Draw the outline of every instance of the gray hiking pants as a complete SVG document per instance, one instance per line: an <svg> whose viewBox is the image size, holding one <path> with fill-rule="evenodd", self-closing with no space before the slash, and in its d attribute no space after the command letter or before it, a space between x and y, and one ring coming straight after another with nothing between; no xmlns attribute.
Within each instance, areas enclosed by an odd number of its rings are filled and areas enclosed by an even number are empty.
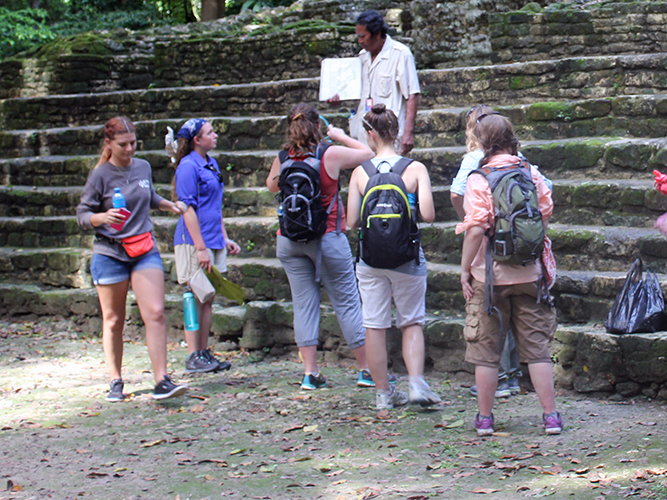
<svg viewBox="0 0 667 500"><path fill-rule="evenodd" d="M330 299L343 334L350 348L355 349L365 344L365 331L361 309L361 304L354 271L353 259L348 240L344 233L329 232L321 237L322 254L320 273L321 282ZM320 315L320 283L315 281L315 265L317 258L317 239L306 243L295 242L283 236L277 236L277 256L286 272L290 284L294 313L294 329L297 346L304 347L318 345Z"/></svg>

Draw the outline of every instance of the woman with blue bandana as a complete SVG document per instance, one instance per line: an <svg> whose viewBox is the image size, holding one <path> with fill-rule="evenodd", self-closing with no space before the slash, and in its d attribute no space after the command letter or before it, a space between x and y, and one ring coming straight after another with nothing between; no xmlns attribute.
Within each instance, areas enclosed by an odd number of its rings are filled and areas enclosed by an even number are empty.
<svg viewBox="0 0 667 500"><path fill-rule="evenodd" d="M217 162L207 154L217 146L217 136L211 124L202 119L190 119L181 128L176 136L178 144L175 157L175 175L172 188L172 195L187 206L187 210L178 222L175 233L174 242L179 283L189 283L198 302L199 329L195 331L184 330L189 353L186 362L186 373L221 371L230 369L230 362L218 360L207 346L212 318L212 307L215 291L203 274L203 270L210 271L213 265L221 272L226 272L226 254L237 255L241 248L227 236L222 215L223 181Z"/></svg>

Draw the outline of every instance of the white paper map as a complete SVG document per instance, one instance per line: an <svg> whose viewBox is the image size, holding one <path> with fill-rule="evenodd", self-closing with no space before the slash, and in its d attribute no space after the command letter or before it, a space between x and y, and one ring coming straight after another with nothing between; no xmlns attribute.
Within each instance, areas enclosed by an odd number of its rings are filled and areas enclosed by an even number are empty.
<svg viewBox="0 0 667 500"><path fill-rule="evenodd" d="M321 71L319 100L324 101L330 98L337 93L341 100L349 100L360 99L361 93L361 60L357 57L351 58L333 58L323 59Z"/></svg>

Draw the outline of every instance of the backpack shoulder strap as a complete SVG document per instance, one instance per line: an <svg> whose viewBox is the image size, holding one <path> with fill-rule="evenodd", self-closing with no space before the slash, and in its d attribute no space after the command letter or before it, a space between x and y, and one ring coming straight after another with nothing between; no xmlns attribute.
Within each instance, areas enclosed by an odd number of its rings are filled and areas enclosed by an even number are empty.
<svg viewBox="0 0 667 500"><path fill-rule="evenodd" d="M405 170L414 160L409 158L403 157L401 157L394 165L391 169L391 173L392 172L400 176L402 175L402 174Z"/></svg>
<svg viewBox="0 0 667 500"><path fill-rule="evenodd" d="M375 166L371 160L367 160L363 162L362 161L361 165L368 176L369 178L377 174L378 172L377 168Z"/></svg>
<svg viewBox="0 0 667 500"><path fill-rule="evenodd" d="M315 156L316 159L320 160L322 159L324 154L328 148L332 144L321 142L320 142L317 147L316 149Z"/></svg>
<svg viewBox="0 0 667 500"><path fill-rule="evenodd" d="M284 163L289 159L289 152L286 150L282 150L281 152L280 150L278 157L281 164Z"/></svg>

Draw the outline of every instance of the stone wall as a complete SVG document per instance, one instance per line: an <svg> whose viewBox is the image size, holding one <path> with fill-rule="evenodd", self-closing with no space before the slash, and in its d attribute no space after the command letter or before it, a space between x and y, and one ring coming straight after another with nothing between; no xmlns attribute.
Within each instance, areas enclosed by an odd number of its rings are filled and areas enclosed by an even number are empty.
<svg viewBox="0 0 667 500"><path fill-rule="evenodd" d="M667 52L667 1L648 2L608 3L598 7L592 6L587 10L573 10L545 11L537 13L521 12L489 13L489 32L492 51L491 60L497 62L555 59L571 56Z"/></svg>
<svg viewBox="0 0 667 500"><path fill-rule="evenodd" d="M199 39L176 40L156 44L154 56L155 73L154 86L159 87L179 87L189 85L207 85L273 81L318 76L323 57L353 57L358 51L353 26L340 26L334 28L318 29L314 27L302 28L258 36L240 36L236 38L218 38L210 36Z"/></svg>
<svg viewBox="0 0 667 500"><path fill-rule="evenodd" d="M207 23L199 23L134 33L123 30L103 35L81 35L95 44L95 50L87 50L85 40L69 39L64 48L46 46L50 52L35 59L11 60L0 63L0 98L24 97L99 92L146 88L150 86L165 87L261 82L319 76L322 57L353 57L359 50L354 33L354 21L359 13L372 7L384 13L395 37L412 48L418 69L488 64L491 60L492 51L488 33L488 12L505 12L522 7L526 0L463 0L435 3L430 0L398 1L376 0L359 1L349 0L309 1L305 0L288 9L265 10ZM80 44L73 50L67 43Z"/></svg>
<svg viewBox="0 0 667 500"><path fill-rule="evenodd" d="M60 55L52 60L28 59L7 61L0 64L0 98L28 97L61 94L80 94L146 88L153 82L153 58L143 55L104 56L89 54Z"/></svg>

